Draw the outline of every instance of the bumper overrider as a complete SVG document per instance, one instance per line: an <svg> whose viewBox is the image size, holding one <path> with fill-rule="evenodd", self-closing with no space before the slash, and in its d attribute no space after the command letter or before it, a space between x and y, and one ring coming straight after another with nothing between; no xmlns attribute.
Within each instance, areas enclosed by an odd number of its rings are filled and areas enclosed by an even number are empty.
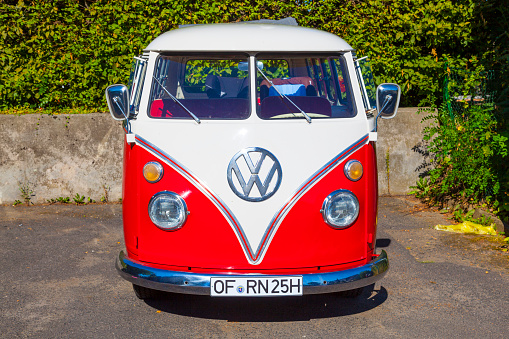
<svg viewBox="0 0 509 339"><path fill-rule="evenodd" d="M210 282L212 277L222 277L247 276L245 275L227 275L192 273L186 272L165 270L151 267L130 259L121 251L116 261L116 267L120 275L125 279L133 284L156 290L178 293L201 295L210 295ZM334 272L306 274L302 274L303 280L303 294L310 294L331 293L355 289L371 285L383 277L389 268L389 263L387 254L383 249L380 254L363 266ZM249 277L263 277L263 274L250 274Z"/></svg>

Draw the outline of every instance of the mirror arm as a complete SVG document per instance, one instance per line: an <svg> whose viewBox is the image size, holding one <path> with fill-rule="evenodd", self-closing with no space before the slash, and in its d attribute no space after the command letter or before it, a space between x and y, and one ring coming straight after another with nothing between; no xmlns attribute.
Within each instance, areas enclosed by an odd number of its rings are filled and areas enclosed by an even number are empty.
<svg viewBox="0 0 509 339"><path fill-rule="evenodd" d="M124 116L127 121L128 119L128 118L122 106L119 102L120 100L119 96L115 96L113 99L114 102L120 110L121 112Z"/></svg>
<svg viewBox="0 0 509 339"><path fill-rule="evenodd" d="M128 118L122 106L119 101L121 101L120 100L119 96L115 96L113 99L113 101L117 106L120 110L123 115L124 115L126 123L126 127L128 135L130 133L131 133L130 127L130 123Z"/></svg>
<svg viewBox="0 0 509 339"><path fill-rule="evenodd" d="M381 115L384 110L392 100L392 95L387 95L385 99L381 109L380 108L379 112L376 117L375 122L375 126L373 132L377 132L378 119Z"/></svg>

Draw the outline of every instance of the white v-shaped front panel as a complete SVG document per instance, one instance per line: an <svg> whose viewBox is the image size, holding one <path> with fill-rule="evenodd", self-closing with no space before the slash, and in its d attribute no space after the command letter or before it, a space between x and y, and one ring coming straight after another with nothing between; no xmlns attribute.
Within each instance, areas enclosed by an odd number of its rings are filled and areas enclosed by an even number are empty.
<svg viewBox="0 0 509 339"><path fill-rule="evenodd" d="M135 129L137 144L146 149L179 172L205 194L221 211L230 224L244 250L248 261L255 265L260 263L279 225L293 205L305 192L345 158L368 141L366 132L365 121L358 119L314 120L311 125L301 120L283 121L262 121L258 123L249 123L239 128L239 122L203 122L199 125L186 121L169 121L154 120ZM238 155L254 149L268 151L273 158L264 153L250 155L250 160L238 160L245 157ZM232 168L231 163L237 159L238 169L245 186L243 190L239 177ZM266 199L243 199L241 195L257 198L262 198L269 192L270 196ZM272 166L277 162L280 167Z"/></svg>

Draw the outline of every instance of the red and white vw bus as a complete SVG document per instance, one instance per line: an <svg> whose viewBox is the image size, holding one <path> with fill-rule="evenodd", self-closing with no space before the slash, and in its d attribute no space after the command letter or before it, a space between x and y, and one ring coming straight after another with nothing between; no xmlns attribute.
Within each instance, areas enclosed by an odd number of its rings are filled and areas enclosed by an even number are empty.
<svg viewBox="0 0 509 339"><path fill-rule="evenodd" d="M382 84L375 91L372 83L363 79L370 70L357 60L352 47L339 37L323 31L295 26L261 23L200 25L180 28L161 34L135 59L129 89L123 85L112 85L105 91L110 111L115 119L124 121L123 218L126 251L119 254L116 265L121 276L132 283L138 298L154 298L156 291L235 297L284 296L337 292L354 296L383 276L389 268L386 251L375 252L377 217L376 121L378 117L389 118L395 116L401 91L396 84Z"/></svg>

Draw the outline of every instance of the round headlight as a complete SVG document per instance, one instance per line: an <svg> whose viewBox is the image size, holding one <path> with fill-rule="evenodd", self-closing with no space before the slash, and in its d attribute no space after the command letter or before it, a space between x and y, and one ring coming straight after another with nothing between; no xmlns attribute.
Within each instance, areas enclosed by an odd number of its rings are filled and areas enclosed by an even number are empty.
<svg viewBox="0 0 509 339"><path fill-rule="evenodd" d="M146 180L151 183L155 183L159 181L162 177L163 173L163 168L161 164L157 162L153 161L146 163L143 168L143 174Z"/></svg>
<svg viewBox="0 0 509 339"><path fill-rule="evenodd" d="M362 177L363 173L363 168L361 163L357 160L351 160L346 163L344 168L344 172L348 179L355 181L359 180Z"/></svg>
<svg viewBox="0 0 509 339"><path fill-rule="evenodd" d="M354 194L347 190L337 190L330 194L324 201L321 212L324 220L326 223L334 228L342 228L350 226L357 218L359 214L359 204L358 200Z"/></svg>
<svg viewBox="0 0 509 339"><path fill-rule="evenodd" d="M175 230L180 228L185 222L188 214L187 207L183 198L179 195L173 192L168 192L166 191L158 193L151 198L148 207L149 216L153 223L163 230Z"/></svg>

